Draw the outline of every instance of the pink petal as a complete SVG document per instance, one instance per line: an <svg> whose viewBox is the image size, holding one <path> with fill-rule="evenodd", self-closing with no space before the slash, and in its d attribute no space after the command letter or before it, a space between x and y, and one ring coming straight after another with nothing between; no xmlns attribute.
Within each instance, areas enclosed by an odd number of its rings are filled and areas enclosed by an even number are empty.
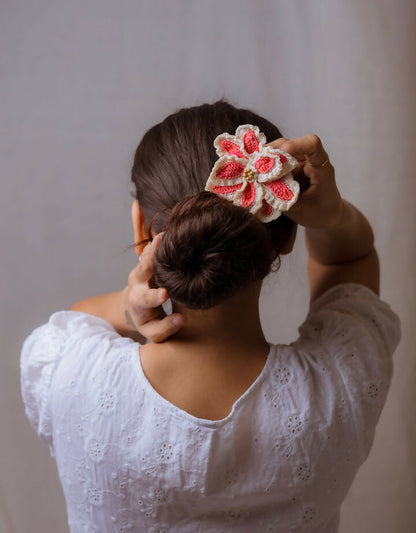
<svg viewBox="0 0 416 533"><path fill-rule="evenodd" d="M223 139L219 142L222 149L226 151L228 155L234 155L240 158L248 159L246 157L240 149L240 147L235 143L234 143L228 139Z"/></svg>
<svg viewBox="0 0 416 533"><path fill-rule="evenodd" d="M263 214L267 216L271 214L273 210L272 206L270 206L263 198L262 205L262 210Z"/></svg>
<svg viewBox="0 0 416 533"><path fill-rule="evenodd" d="M254 152L254 151L258 151L259 146L259 142L253 130L247 130L243 137L243 141L245 150L250 154Z"/></svg>
<svg viewBox="0 0 416 533"><path fill-rule="evenodd" d="M257 160L254 165L257 171L262 174L268 173L274 166L275 165L275 161L273 158L269 157L262 157Z"/></svg>
<svg viewBox="0 0 416 533"><path fill-rule="evenodd" d="M213 192L220 195L226 195L231 194L240 189L242 185L242 183L240 183L240 184L228 186L213 186L212 188L212 192Z"/></svg>
<svg viewBox="0 0 416 533"><path fill-rule="evenodd" d="M244 171L245 167L244 165L234 160L226 163L217 169L216 173L216 177L222 179L230 179L238 177L242 175Z"/></svg>
<svg viewBox="0 0 416 533"><path fill-rule="evenodd" d="M286 185L282 179L280 179L267 183L263 184L270 189L277 198L287 201L293 198L294 194Z"/></svg>
<svg viewBox="0 0 416 533"><path fill-rule="evenodd" d="M243 192L241 203L241 206L245 208L250 207L252 206L255 201L256 197L256 191L255 187L253 183L248 182L246 187Z"/></svg>

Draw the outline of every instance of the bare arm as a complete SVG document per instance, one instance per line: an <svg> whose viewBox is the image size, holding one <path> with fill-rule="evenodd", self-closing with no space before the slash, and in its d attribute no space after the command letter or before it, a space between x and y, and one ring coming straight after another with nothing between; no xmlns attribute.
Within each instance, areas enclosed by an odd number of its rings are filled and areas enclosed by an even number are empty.
<svg viewBox="0 0 416 533"><path fill-rule="evenodd" d="M353 282L363 284L379 295L379 267L378 256L374 246L373 232L367 220L358 209L343 200L342 214L338 223L327 228L315 229L306 228L306 244L309 252L308 265L308 274L311 296L311 302L332 286L340 283Z"/></svg>
<svg viewBox="0 0 416 533"><path fill-rule="evenodd" d="M123 291L114 292L90 297L82 300L72 305L70 310L75 311L79 311L93 315L103 319L112 325L117 332L122 336L129 337L138 342L142 342L146 339L138 332L134 323L131 319L129 309L123 309Z"/></svg>

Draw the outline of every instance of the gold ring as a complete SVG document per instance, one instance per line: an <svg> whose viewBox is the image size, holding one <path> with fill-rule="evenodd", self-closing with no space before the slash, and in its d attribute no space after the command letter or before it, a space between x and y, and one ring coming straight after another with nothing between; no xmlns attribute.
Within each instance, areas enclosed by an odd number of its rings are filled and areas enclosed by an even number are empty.
<svg viewBox="0 0 416 533"><path fill-rule="evenodd" d="M324 167L329 161L329 157L327 156L326 160L320 165L320 167Z"/></svg>

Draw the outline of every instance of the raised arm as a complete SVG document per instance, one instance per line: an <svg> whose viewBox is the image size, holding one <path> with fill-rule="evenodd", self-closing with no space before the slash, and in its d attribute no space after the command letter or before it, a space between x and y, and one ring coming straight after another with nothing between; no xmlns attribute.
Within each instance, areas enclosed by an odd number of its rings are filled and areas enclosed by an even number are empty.
<svg viewBox="0 0 416 533"><path fill-rule="evenodd" d="M374 237L370 224L361 212L354 206L342 199L336 186L334 169L320 140L315 134L292 140L279 139L270 144L274 147L287 151L299 160L300 164L294 173L309 179L310 184L308 189L300 195L297 202L286 215L306 228L306 243L309 254L308 263L308 273L311 301L336 284L348 282L355 282L366 286L378 294L379 290L379 266L377 254L374 245Z"/></svg>

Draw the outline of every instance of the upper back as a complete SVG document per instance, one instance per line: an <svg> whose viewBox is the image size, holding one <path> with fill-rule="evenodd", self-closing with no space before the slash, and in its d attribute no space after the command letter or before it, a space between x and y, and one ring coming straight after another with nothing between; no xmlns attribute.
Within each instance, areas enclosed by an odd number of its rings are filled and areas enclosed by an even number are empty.
<svg viewBox="0 0 416 533"><path fill-rule="evenodd" d="M141 366L146 378L152 386L161 396L174 405L196 417L211 420L217 420L225 418L230 412L234 403L245 393L261 374L268 356L269 347L250 353L238 353L224 346L201 353L201 348L197 346L186 349L176 349L168 343L162 344L148 344L140 348L140 355Z"/></svg>
<svg viewBox="0 0 416 533"><path fill-rule="evenodd" d="M373 293L359 286L344 286L333 290L315 303L297 341L291 345L272 346L265 365L257 378L234 403L224 418L213 420L194 416L158 393L147 378L141 365L137 343L120 337L106 322L82 313L66 312L54 314L49 323L35 331L27 340L22 351L22 388L28 416L37 433L48 442L55 456L67 504L72 533L89 527L104 532L116 530L168 531L248 531L286 530L334 532L340 505L359 467L370 449L376 423L385 399L391 375L391 354L398 340L399 328L397 318Z"/></svg>

